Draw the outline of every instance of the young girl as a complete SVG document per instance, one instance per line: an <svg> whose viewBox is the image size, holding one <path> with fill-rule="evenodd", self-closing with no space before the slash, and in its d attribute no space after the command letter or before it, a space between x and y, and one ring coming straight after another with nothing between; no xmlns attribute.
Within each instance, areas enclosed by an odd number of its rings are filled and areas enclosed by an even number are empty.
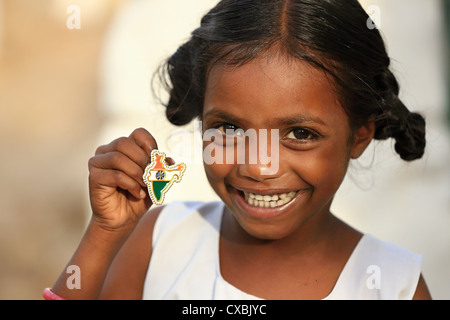
<svg viewBox="0 0 450 320"><path fill-rule="evenodd" d="M223 155L238 146L243 131L266 129L280 138L276 141L278 153L270 157L278 160L277 170L266 170L270 164L259 159L255 163L249 160L252 149L246 146L246 161L205 162L205 171L209 182L223 202L179 202L157 207L153 207L142 177L152 150L159 148L152 135L144 129L137 129L128 138L121 138L98 148L94 157L90 159L90 196L93 214L83 239L68 265L78 266L81 274L81 289L69 289L66 284L69 275L64 271L46 297L73 299L428 299L430 295L421 274L421 257L396 246L359 232L335 217L330 211L332 200L344 178L350 160L358 158L373 139L396 139L395 149L402 159L411 161L422 157L425 147L425 121L420 115L410 112L398 98L399 86L390 69L390 61L378 29L368 28L369 18L357 0L223 0L202 19L201 25L167 62L162 78L170 93L166 116L174 125L184 125L197 118L202 120L203 131L212 130L233 144L224 145L217 141L204 141L204 149L214 143L215 150L223 149Z"/></svg>

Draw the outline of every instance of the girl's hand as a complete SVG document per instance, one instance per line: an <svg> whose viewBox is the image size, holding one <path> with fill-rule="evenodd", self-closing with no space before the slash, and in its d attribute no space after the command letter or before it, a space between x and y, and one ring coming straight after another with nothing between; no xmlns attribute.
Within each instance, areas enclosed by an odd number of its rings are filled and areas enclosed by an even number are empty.
<svg viewBox="0 0 450 320"><path fill-rule="evenodd" d="M157 143L151 134L143 128L135 130L128 138L123 137L115 140L109 144L99 147L96 151L95 156L89 160L89 184L90 200L93 213L93 221L97 223L102 227L109 231L132 230L143 214L147 212L152 204L142 177L146 167L150 162L150 154L152 150L157 148Z"/></svg>

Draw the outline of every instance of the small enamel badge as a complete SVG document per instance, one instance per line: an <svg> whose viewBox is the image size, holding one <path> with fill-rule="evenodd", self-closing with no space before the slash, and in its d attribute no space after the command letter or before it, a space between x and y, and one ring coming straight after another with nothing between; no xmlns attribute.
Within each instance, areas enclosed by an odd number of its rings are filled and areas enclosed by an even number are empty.
<svg viewBox="0 0 450 320"><path fill-rule="evenodd" d="M159 205L163 204L166 192L171 188L174 182L180 182L186 168L184 163L168 166L165 161L166 154L155 149L151 153L151 163L146 168L144 172L143 179L144 182L147 186L150 197L153 203Z"/></svg>

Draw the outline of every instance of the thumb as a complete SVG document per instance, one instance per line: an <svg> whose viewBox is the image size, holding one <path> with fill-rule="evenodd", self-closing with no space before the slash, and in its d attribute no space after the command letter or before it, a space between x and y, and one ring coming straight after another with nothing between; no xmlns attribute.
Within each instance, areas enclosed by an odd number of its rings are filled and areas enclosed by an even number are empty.
<svg viewBox="0 0 450 320"><path fill-rule="evenodd" d="M173 158L169 157L166 157L165 161L168 165L172 166L170 165L175 165L176 163Z"/></svg>

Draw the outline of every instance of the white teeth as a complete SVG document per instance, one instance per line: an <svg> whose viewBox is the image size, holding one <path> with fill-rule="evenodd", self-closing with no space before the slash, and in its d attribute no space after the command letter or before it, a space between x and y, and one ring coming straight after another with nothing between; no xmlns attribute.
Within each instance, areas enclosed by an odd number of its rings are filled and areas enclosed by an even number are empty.
<svg viewBox="0 0 450 320"><path fill-rule="evenodd" d="M280 194L272 195L265 195L257 194L246 192L244 192L245 196L245 199L250 205L258 207L269 208L273 208L281 206L291 201L298 192L292 191L292 192Z"/></svg>

